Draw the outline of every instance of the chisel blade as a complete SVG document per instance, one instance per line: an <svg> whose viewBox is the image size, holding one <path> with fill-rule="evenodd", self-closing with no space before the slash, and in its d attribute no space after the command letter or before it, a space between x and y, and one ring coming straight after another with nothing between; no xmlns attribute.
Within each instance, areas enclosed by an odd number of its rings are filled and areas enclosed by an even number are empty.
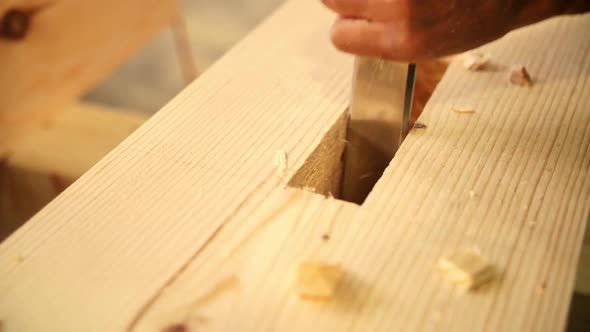
<svg viewBox="0 0 590 332"><path fill-rule="evenodd" d="M409 124L411 113L416 70L416 65L373 58L357 57L355 63L350 110L350 117L347 138L348 142L344 160L344 174L342 188L342 198L351 201L361 203L372 188L397 151L409 129Z"/></svg>

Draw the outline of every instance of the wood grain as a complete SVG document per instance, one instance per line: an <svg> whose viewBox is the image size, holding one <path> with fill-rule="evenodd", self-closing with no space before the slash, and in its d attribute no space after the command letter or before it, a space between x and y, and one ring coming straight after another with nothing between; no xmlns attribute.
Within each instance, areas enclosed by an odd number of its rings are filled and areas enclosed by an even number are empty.
<svg viewBox="0 0 590 332"><path fill-rule="evenodd" d="M0 155L25 130L46 120L107 76L128 57L148 41L171 20L176 11L176 1L112 0L105 1L49 0L27 0L7 1L0 1L0 19L11 10L31 11L30 26L24 38L19 40L0 39Z"/></svg>
<svg viewBox="0 0 590 332"><path fill-rule="evenodd" d="M503 70L480 73L466 72L460 63L453 63L420 118L428 130L413 130L362 207L287 187L278 178L273 160L276 150L285 151L288 157L287 179L299 171L345 112L349 96L351 58L333 51L326 38L332 16L315 0L290 1L204 75L0 247L0 314L8 330L158 331L181 324L207 331L484 331L563 331L585 225L590 209L590 100L590 40L583 35L590 27L590 16L554 20L512 34L485 48L499 64L525 63L537 83L530 89L511 86ZM462 294L434 272L437 259L461 246L477 247L502 273L500 280L479 292ZM291 289L293 269L304 259L339 264L345 272L334 301L323 305L301 301ZM474 107L476 112L468 115L449 112L452 107Z"/></svg>

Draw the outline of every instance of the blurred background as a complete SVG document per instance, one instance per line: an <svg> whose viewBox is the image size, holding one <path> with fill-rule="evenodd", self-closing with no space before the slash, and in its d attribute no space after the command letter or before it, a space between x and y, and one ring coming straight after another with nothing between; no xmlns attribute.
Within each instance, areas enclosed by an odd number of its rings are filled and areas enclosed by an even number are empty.
<svg viewBox="0 0 590 332"><path fill-rule="evenodd" d="M174 28L167 28L105 81L85 96L86 100L103 103L123 108L145 112L149 114L154 113L178 93L186 85L178 58L188 56L186 50L176 50ZM281 4L283 0L181 0L181 13L187 33L186 38L190 46L195 67L200 72L204 71L261 21ZM184 52L180 56L177 52Z"/></svg>
<svg viewBox="0 0 590 332"><path fill-rule="evenodd" d="M61 0L47 6L44 0L0 1L0 119L0 241L30 218L113 149L230 49L279 6L284 0L179 0L111 0L91 1Z"/></svg>

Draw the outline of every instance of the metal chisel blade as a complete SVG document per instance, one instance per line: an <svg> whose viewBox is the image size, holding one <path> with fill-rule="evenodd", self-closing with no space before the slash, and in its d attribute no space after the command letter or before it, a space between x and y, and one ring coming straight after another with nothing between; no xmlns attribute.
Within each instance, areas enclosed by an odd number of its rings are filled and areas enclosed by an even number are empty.
<svg viewBox="0 0 590 332"><path fill-rule="evenodd" d="M374 170L385 169L397 151L409 129L416 70L416 65L373 58L357 57L355 62L348 133L348 143L345 155L345 164L342 193L342 197L347 200L359 202L358 197L365 197L381 174Z"/></svg>

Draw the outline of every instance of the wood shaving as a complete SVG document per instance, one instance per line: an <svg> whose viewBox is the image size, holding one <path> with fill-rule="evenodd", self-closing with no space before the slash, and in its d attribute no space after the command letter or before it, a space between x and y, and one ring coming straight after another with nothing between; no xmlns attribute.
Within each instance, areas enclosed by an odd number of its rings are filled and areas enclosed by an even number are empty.
<svg viewBox="0 0 590 332"><path fill-rule="evenodd" d="M452 110L453 112L461 114L470 114L475 113L475 110L473 108L459 107L453 107Z"/></svg>
<svg viewBox="0 0 590 332"><path fill-rule="evenodd" d="M280 150L275 153L275 164L277 168L278 173L282 176L286 171L288 166L287 161L287 156L285 152L285 151Z"/></svg>
<svg viewBox="0 0 590 332"><path fill-rule="evenodd" d="M419 129L426 129L427 127L428 126L420 122L416 122L414 125L414 128Z"/></svg>
<svg viewBox="0 0 590 332"><path fill-rule="evenodd" d="M340 266L316 262L304 262L299 265L297 269L296 284L296 290L300 298L307 300L320 301L330 301L334 296L337 285L343 274Z"/></svg>
<svg viewBox="0 0 590 332"><path fill-rule="evenodd" d="M530 76L528 72L524 66L522 65L515 65L511 67L509 79L511 83L516 85L523 86L532 86L532 81Z"/></svg>
<svg viewBox="0 0 590 332"><path fill-rule="evenodd" d="M473 191L469 191L469 196L472 198L474 198L478 195L474 192L476 191L471 190Z"/></svg>
<svg viewBox="0 0 590 332"><path fill-rule="evenodd" d="M464 67L469 70L472 71L477 71L485 69L491 58L492 57L488 54L484 54L476 52L472 52L467 55L463 63Z"/></svg>
<svg viewBox="0 0 590 332"><path fill-rule="evenodd" d="M489 263L477 250L471 249L461 249L446 257L441 258L438 263L438 268L443 274L445 278L454 283L461 289L467 291L476 289L492 281L496 276L494 266Z"/></svg>

